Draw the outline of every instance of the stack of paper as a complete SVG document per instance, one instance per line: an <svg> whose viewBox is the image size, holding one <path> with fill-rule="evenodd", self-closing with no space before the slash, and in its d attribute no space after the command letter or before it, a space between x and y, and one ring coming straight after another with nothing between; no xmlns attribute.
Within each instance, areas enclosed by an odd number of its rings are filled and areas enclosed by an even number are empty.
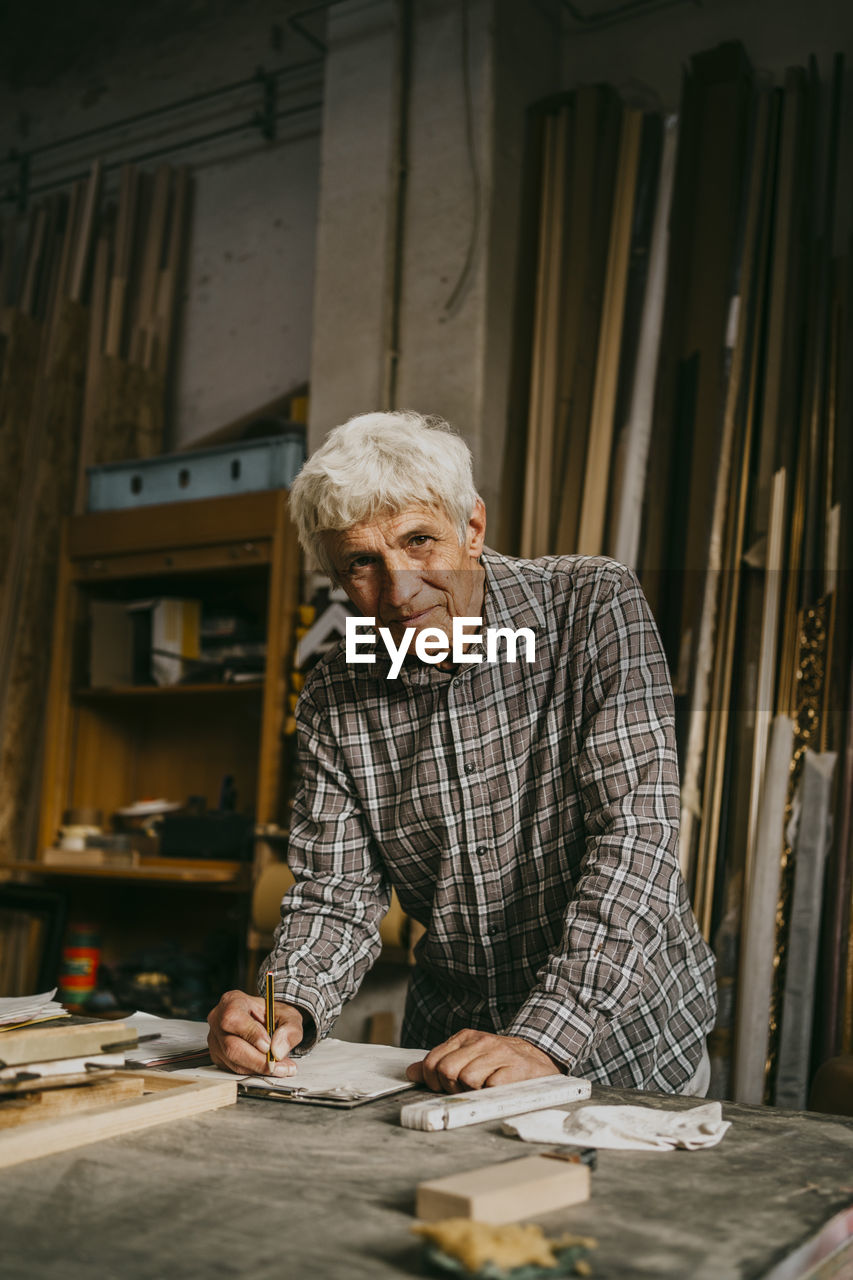
<svg viewBox="0 0 853 1280"><path fill-rule="evenodd" d="M140 1040L144 1042L148 1039L151 1043L142 1043L128 1055L129 1065L151 1067L164 1067L209 1062L209 1055L207 1046L208 1026L206 1022L162 1018L142 1012L137 1012L123 1020L124 1024L137 1030Z"/></svg>
<svg viewBox="0 0 853 1280"><path fill-rule="evenodd" d="M63 1006L52 998L56 995L56 988L48 992L29 996L0 998L0 1032L39 1023L58 1018L65 1018L70 1016Z"/></svg>

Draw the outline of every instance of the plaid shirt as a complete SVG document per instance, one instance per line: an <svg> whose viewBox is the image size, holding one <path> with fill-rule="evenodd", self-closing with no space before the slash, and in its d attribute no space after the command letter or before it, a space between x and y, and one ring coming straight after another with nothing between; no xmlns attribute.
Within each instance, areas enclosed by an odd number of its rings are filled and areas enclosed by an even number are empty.
<svg viewBox="0 0 853 1280"><path fill-rule="evenodd" d="M574 556L521 561L486 551L483 626L530 627L536 636L536 661L487 662L446 670L414 663L387 680L390 661L377 641L375 665L347 665L342 642L312 671L296 706L303 779L294 806L288 860L298 882L286 896L271 958L277 997L310 1011L320 1036L327 1034L344 1001L353 995L380 950L378 926L394 886L405 911L428 929L418 946L403 1028L403 1044L428 1049L465 1027L525 1037L570 1071L605 1083L677 1091L693 1076L714 1017L713 956L697 931L677 862L679 795L670 685L665 657L646 601L632 572L609 560Z"/></svg>

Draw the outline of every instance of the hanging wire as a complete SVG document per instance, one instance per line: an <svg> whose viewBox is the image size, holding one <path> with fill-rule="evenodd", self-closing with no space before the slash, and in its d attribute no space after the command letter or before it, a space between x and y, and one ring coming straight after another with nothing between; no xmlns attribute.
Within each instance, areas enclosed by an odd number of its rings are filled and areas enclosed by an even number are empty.
<svg viewBox="0 0 853 1280"><path fill-rule="evenodd" d="M470 17L468 0L463 0L460 6L461 22L461 59L466 141L472 188L472 214L470 234L465 258L459 277L444 306L444 311L452 315L456 310L473 268L480 230L482 197L480 177L474 130L473 103L470 68Z"/></svg>

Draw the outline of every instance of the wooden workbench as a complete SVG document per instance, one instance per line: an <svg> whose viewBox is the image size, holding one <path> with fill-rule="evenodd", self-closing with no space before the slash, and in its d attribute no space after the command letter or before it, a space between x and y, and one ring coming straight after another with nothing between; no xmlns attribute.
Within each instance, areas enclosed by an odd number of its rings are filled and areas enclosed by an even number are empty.
<svg viewBox="0 0 853 1280"><path fill-rule="evenodd" d="M497 1122L434 1135L403 1130L397 1119L406 1094L350 1111L243 1099L230 1108L20 1165L0 1173L0 1276L64 1280L174 1280L248 1276L253 1280L398 1280L422 1274L418 1243L410 1236L415 1186L418 1181L539 1150L502 1135ZM766 1275L853 1200L853 1122L732 1104L724 1114L734 1122L719 1146L704 1152L643 1153L601 1152L590 1202L538 1219L548 1230L590 1233L601 1241L593 1266L596 1279L742 1280ZM595 1087L593 1101L636 1102L642 1095ZM833 1278L853 1274L853 1260L832 1273ZM673 1106L695 1106L693 1099L666 1099Z"/></svg>

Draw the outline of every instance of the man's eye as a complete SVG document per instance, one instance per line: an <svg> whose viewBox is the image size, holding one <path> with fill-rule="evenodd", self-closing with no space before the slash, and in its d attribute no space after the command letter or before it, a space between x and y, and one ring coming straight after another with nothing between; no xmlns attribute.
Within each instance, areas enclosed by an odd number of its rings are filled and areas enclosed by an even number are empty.
<svg viewBox="0 0 853 1280"><path fill-rule="evenodd" d="M413 535L410 539L410 545L418 547L425 545L433 539L428 535Z"/></svg>
<svg viewBox="0 0 853 1280"><path fill-rule="evenodd" d="M348 568L348 572L351 574L361 571L369 567L372 562L370 557L359 557L350 562Z"/></svg>

